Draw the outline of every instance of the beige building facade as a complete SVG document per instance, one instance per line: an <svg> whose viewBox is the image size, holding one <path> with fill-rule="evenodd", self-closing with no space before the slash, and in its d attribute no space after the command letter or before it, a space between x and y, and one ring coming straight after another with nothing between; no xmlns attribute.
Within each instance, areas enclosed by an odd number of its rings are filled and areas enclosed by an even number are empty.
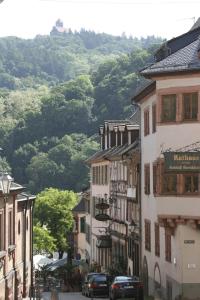
<svg viewBox="0 0 200 300"><path fill-rule="evenodd" d="M115 271L119 270L121 274L132 274L139 275L140 259L139 232L132 233L131 226L133 220L139 224L140 217L139 200L139 194L135 192L138 188L138 166L140 163L140 154L138 141L139 133L139 123L138 119L139 113L137 112L132 120L110 121L105 121L103 126L100 126L101 150L88 159L87 161L91 168L90 205L90 225L91 231L90 264L97 266L97 270L106 271ZM135 252L137 256L135 260Z"/></svg>
<svg viewBox="0 0 200 300"><path fill-rule="evenodd" d="M6 196L1 194L0 199L0 300L12 300L25 298L31 296L31 288L33 288L32 263L32 219L34 196L30 196L22 192L25 188L13 182L11 184L10 193Z"/></svg>
<svg viewBox="0 0 200 300"><path fill-rule="evenodd" d="M181 36L169 41L155 54L156 60L152 65L140 72L150 80L147 85L136 94L133 100L140 104L141 112L141 166L142 232L142 266L146 294L153 295L157 294L163 299L171 300L180 299L200 299L200 261L199 257L200 243L200 205L199 201L200 191L199 179L200 173L199 163L200 143L200 79L199 44L200 28L198 27Z"/></svg>

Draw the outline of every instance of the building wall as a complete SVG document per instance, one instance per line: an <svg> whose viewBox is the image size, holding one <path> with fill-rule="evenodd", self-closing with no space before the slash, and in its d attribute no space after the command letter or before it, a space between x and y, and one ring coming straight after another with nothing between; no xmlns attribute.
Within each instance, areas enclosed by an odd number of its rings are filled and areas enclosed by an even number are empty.
<svg viewBox="0 0 200 300"><path fill-rule="evenodd" d="M109 162L107 161L103 161L96 163L92 164L92 167L99 166L108 166L108 170L107 177L108 179L107 184L100 184L102 185L96 184L91 184L91 204L90 208L91 218L91 224L90 222L91 228L91 242L90 249L91 259L91 263L96 262L100 265L101 256L100 252L102 249L101 250L96 247L97 240L97 236L102 234L101 231L104 231L103 227L108 227L109 223L107 222L98 221L95 219L94 202L94 197L99 198L105 198L105 194L110 195L110 191L109 172L110 172L109 167ZM104 268L104 264L102 267ZM109 253L105 254L108 255ZM104 261L105 263L105 258Z"/></svg>
<svg viewBox="0 0 200 300"><path fill-rule="evenodd" d="M0 268L0 300L15 299L21 299L22 295L26 297L30 295L31 275L31 222L28 227L24 220L24 210L29 216L29 221L30 221L32 212L31 211L31 202L26 204L27 198L19 204L18 200L16 199L16 195L10 195L5 202L3 198L0 198L0 210L3 210L4 217L3 221L3 228L5 228L5 243L1 253L0 254L0 262L3 262L3 267ZM12 211L12 226L9 226L9 212ZM9 243L10 228L12 228L12 238ZM25 246L25 239L26 241L26 249ZM1 256L2 252L4 256Z"/></svg>
<svg viewBox="0 0 200 300"><path fill-rule="evenodd" d="M160 228L160 257L156 257L154 253L155 238L154 237L154 223L158 221L158 215L166 214L167 215L197 216L200 208L199 196L166 196L154 197L153 192L153 173L152 164L159 158L163 158L162 152L168 149L172 151L199 141L200 123L196 122L169 124L158 124L156 133L152 133L152 104L155 103L158 105L158 101L161 94L170 93L175 93L176 89L180 92L192 91L191 87L200 92L200 80L199 76L191 76L156 78L156 93L148 97L141 105L141 142L142 154L141 173L142 217L142 258L146 257L148 266L149 280L149 290L150 294L154 294L155 282L155 268L157 263L160 270L160 278L163 291L166 298L167 279L174 285L173 298L181 292L184 286L186 297L190 292L190 299L200 295L200 291L191 292L192 288L195 291L194 285L190 289L189 284L200 283L200 278L199 257L198 252L200 240L199 235L199 230L195 229L188 225L178 225L175 230L174 235L172 235L172 262L170 263L165 261L165 243L164 228ZM145 250L144 220L147 219L151 221L151 252ZM150 182L151 190L149 195L144 194L144 165L150 162ZM144 111L147 107L150 111L150 117L149 121L150 127L150 134L144 137ZM184 244L184 240L195 240L194 244Z"/></svg>

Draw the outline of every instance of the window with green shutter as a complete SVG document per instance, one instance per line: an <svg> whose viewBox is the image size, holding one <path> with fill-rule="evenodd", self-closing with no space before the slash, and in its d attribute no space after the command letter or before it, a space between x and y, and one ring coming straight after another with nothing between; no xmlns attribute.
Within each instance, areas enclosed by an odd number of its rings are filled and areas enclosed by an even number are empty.
<svg viewBox="0 0 200 300"><path fill-rule="evenodd" d="M85 233L85 217L81 217L80 220L80 231L81 233Z"/></svg>

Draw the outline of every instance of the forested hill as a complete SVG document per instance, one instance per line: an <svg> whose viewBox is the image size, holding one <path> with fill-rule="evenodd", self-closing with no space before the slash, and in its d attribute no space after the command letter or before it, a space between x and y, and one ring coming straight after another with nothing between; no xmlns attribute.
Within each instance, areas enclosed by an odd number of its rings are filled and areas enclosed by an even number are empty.
<svg viewBox="0 0 200 300"><path fill-rule="evenodd" d="M92 71L96 70L99 64L108 59L117 57L122 54L149 48L153 44L160 44L161 39L152 36L145 39L129 38L125 36L117 37L106 34L96 34L95 32L83 30L73 33L70 30L62 35L42 36L38 35L33 40L26 40L14 37L0 38L0 87L6 87L9 89L21 88L34 86L36 84L45 84L49 86L72 79L81 74L87 74Z"/></svg>
<svg viewBox="0 0 200 300"><path fill-rule="evenodd" d="M3 148L2 157L0 162L1 168L11 169L16 181L27 186L30 191L35 193L47 187L55 187L79 191L88 184L88 170L84 163L86 158L99 148L95 135L104 119L123 119L132 113L130 99L141 80L138 75L138 71L151 61L153 52L163 41L159 38L152 37L137 39L124 36L116 37L106 34L98 34L84 30L73 32L69 30L61 34L55 32L49 36L39 36L30 40L25 40L14 37L0 38L0 147Z"/></svg>

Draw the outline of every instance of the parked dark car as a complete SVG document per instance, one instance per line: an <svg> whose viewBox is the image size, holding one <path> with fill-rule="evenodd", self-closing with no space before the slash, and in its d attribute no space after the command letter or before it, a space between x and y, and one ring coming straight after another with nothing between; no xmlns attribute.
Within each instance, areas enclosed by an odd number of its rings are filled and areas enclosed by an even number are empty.
<svg viewBox="0 0 200 300"><path fill-rule="evenodd" d="M92 277L89 281L89 291L88 296L108 296L109 294L109 277L105 274L100 274Z"/></svg>
<svg viewBox="0 0 200 300"><path fill-rule="evenodd" d="M105 274L103 273L91 272L93 273L88 273L85 277L83 282L82 283L82 295L88 296L89 298L90 294L90 291L91 279L96 276L105 276Z"/></svg>
<svg viewBox="0 0 200 300"><path fill-rule="evenodd" d="M127 299L144 300L143 290L143 286L142 282L137 278L139 277L123 276L119 276L115 277L111 285L110 284L109 295L110 300L123 299Z"/></svg>
<svg viewBox="0 0 200 300"><path fill-rule="evenodd" d="M85 290L81 293L88 297L95 296L108 296L109 294L109 276L103 273L96 273L91 274L90 272L88 281L83 288Z"/></svg>

